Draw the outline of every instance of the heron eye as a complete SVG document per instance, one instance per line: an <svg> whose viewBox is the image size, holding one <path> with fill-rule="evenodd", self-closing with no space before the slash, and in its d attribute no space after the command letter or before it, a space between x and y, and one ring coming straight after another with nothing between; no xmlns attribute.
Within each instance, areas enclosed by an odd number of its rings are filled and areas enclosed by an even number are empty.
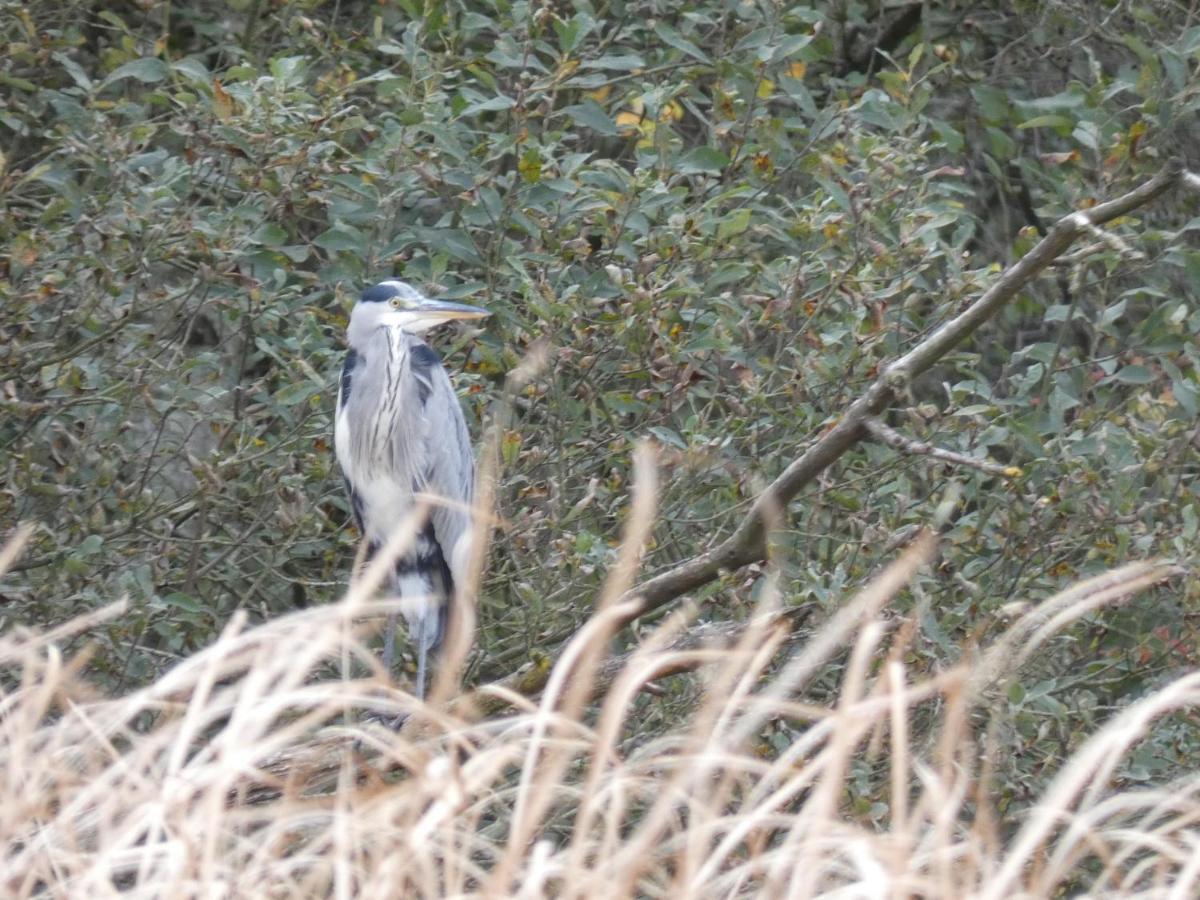
<svg viewBox="0 0 1200 900"><path fill-rule="evenodd" d="M389 301L392 308L395 309L400 309L402 306L402 302L400 298L394 297Z"/></svg>

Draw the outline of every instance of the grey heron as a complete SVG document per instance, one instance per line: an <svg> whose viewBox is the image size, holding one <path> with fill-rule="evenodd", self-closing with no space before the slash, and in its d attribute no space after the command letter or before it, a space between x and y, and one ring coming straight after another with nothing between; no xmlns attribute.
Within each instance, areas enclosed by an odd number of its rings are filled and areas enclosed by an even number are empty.
<svg viewBox="0 0 1200 900"><path fill-rule="evenodd" d="M405 282L388 280L365 290L351 312L347 332L348 350L340 377L335 420L335 452L343 473L352 511L370 558L413 511L418 493L427 493L447 502L434 504L413 543L396 561L391 580L417 653L417 697L424 697L427 659L442 640L456 587L462 585L469 559L470 507L473 494L474 463L468 430L455 392L437 354L420 337L426 330L444 321L488 317L488 310L429 298ZM382 657L386 671L393 669L396 614L389 616Z"/></svg>

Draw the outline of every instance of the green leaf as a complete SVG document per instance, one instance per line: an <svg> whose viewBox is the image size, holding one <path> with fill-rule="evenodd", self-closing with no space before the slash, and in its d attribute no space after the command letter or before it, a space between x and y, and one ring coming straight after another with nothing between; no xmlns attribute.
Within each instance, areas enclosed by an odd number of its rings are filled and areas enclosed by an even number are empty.
<svg viewBox="0 0 1200 900"><path fill-rule="evenodd" d="M180 74L193 81L207 85L211 84L212 76L207 67L199 60L193 57L188 57L172 63L170 67L172 71Z"/></svg>
<svg viewBox="0 0 1200 900"><path fill-rule="evenodd" d="M644 59L636 54L628 54L624 55L612 54L588 61L583 64L583 68L590 69L600 69L622 71L630 71L645 68L646 64Z"/></svg>
<svg viewBox="0 0 1200 900"><path fill-rule="evenodd" d="M773 48L768 58L764 60L777 63L785 60L812 42L814 35L810 34L788 35L779 45ZM760 57L763 51L759 50Z"/></svg>
<svg viewBox="0 0 1200 900"><path fill-rule="evenodd" d="M52 54L52 58L59 62L79 87L86 91L90 91L93 87L93 83L91 79L79 64L64 53L56 51Z"/></svg>
<svg viewBox="0 0 1200 900"><path fill-rule="evenodd" d="M652 426L647 429L649 433L665 444L673 446L681 450L687 450L687 442L675 430L661 426Z"/></svg>
<svg viewBox="0 0 1200 900"><path fill-rule="evenodd" d="M574 52L595 27L596 23L594 19L585 13L578 13L567 22L555 21L554 27L558 37L560 52L565 56L569 55Z"/></svg>
<svg viewBox="0 0 1200 900"><path fill-rule="evenodd" d="M284 85L290 87L298 83L303 74L307 61L306 57L302 56L275 57L269 61L269 69L273 78Z"/></svg>
<svg viewBox="0 0 1200 900"><path fill-rule="evenodd" d="M483 261L474 243L462 230L446 228L423 228L418 230L418 235L429 251L441 251L454 258L471 265L481 265Z"/></svg>
<svg viewBox="0 0 1200 900"><path fill-rule="evenodd" d="M677 170L682 174L720 174L730 161L724 153L710 146L696 147L679 158Z"/></svg>
<svg viewBox="0 0 1200 900"><path fill-rule="evenodd" d="M460 116L468 116L484 112L508 110L516 106L516 101L512 98L502 95L471 103L461 111Z"/></svg>
<svg viewBox="0 0 1200 900"><path fill-rule="evenodd" d="M29 92L37 92L38 86L32 82L26 79L0 72L0 84L5 85Z"/></svg>
<svg viewBox="0 0 1200 900"><path fill-rule="evenodd" d="M1021 123L1017 127L1020 129L1025 129L1045 127L1050 127L1062 129L1069 129L1073 127L1074 121L1064 116L1053 114L1038 115Z"/></svg>
<svg viewBox="0 0 1200 900"><path fill-rule="evenodd" d="M1176 400L1189 418L1194 418L1200 408L1200 390L1188 380L1181 376L1172 378L1172 392Z"/></svg>
<svg viewBox="0 0 1200 900"><path fill-rule="evenodd" d="M253 243L273 247L282 245L287 239L287 232L279 226L272 223L264 223L249 236L248 240Z"/></svg>
<svg viewBox="0 0 1200 900"><path fill-rule="evenodd" d="M775 34L775 29L768 27L762 27L751 32L740 39L733 49L733 54L736 56L750 50L757 50L771 40Z"/></svg>
<svg viewBox="0 0 1200 900"><path fill-rule="evenodd" d="M589 99L580 104L568 107L563 110L576 124L589 128L598 133L604 135L615 136L619 134L616 124L603 108L593 100Z"/></svg>
<svg viewBox="0 0 1200 900"><path fill-rule="evenodd" d="M196 598L189 594L177 591L167 594L162 600L166 604L190 613L201 613L203 608Z"/></svg>
<svg viewBox="0 0 1200 900"><path fill-rule="evenodd" d="M1145 366L1137 365L1129 365L1120 369L1113 377L1116 381L1127 384L1133 384L1137 385L1148 384L1156 381L1157 377L1154 372Z"/></svg>
<svg viewBox="0 0 1200 900"><path fill-rule="evenodd" d="M1086 96L1077 84L1072 87L1058 94L1021 102L1022 106L1034 109L1047 110L1063 110L1076 108L1082 105L1086 100Z"/></svg>
<svg viewBox="0 0 1200 900"><path fill-rule="evenodd" d="M328 229L313 240L315 245L328 251L335 252L345 251L350 252L360 252L364 250L366 241L361 232L352 226L341 224Z"/></svg>
<svg viewBox="0 0 1200 900"><path fill-rule="evenodd" d="M310 253L309 248L303 245L290 245L280 247L277 249L295 263L299 263L303 262L309 257Z"/></svg>
<svg viewBox="0 0 1200 900"><path fill-rule="evenodd" d="M1101 328L1111 325L1124 315L1127 307L1127 299L1122 299L1105 309L1097 324Z"/></svg>
<svg viewBox="0 0 1200 900"><path fill-rule="evenodd" d="M711 58L696 45L682 36L673 28L664 22L660 22L655 25L654 32L665 43L681 51L703 63L711 65Z"/></svg>
<svg viewBox="0 0 1200 900"><path fill-rule="evenodd" d="M719 223L716 236L719 241L744 233L749 226L751 219L751 210L744 207L728 216Z"/></svg>
<svg viewBox="0 0 1200 900"><path fill-rule="evenodd" d="M81 558L90 556L100 552L103 546L103 539L100 535L94 534L90 534L78 545L74 555Z"/></svg>
<svg viewBox="0 0 1200 900"><path fill-rule="evenodd" d="M977 105L984 119L991 124L1003 123L1008 120L1011 102L1007 92L985 84L980 84L971 87L971 94Z"/></svg>
<svg viewBox="0 0 1200 900"><path fill-rule="evenodd" d="M274 399L280 406L293 406L303 402L319 390L311 381L306 379L287 384L274 394Z"/></svg>
<svg viewBox="0 0 1200 900"><path fill-rule="evenodd" d="M102 10L96 13L99 19L106 21L122 32L128 34L129 30L127 25L116 13L109 10Z"/></svg>
<svg viewBox="0 0 1200 900"><path fill-rule="evenodd" d="M147 84L161 82L169 76L169 69L162 59L148 57L130 61L120 66L107 76L103 84L107 86L128 78Z"/></svg>

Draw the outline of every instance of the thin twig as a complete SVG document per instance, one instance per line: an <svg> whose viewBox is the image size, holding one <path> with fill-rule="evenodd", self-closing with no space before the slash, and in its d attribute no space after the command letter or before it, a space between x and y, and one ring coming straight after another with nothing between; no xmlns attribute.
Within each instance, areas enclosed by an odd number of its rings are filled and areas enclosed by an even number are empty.
<svg viewBox="0 0 1200 900"><path fill-rule="evenodd" d="M955 465L969 467L990 475L1007 478L1016 478L1021 476L1020 468L1013 466L1004 466L970 457L930 445L902 434L876 418L868 418L864 424L870 435L879 441L903 453L926 456Z"/></svg>

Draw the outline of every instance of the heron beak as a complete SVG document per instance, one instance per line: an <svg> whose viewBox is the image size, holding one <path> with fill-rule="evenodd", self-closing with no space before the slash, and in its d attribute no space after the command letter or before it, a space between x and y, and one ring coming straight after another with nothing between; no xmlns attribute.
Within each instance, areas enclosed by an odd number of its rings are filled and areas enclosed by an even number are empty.
<svg viewBox="0 0 1200 900"><path fill-rule="evenodd" d="M491 312L482 308L448 301L434 300L427 300L420 305L419 309L415 311L423 323L434 325L453 320L467 320L484 318L490 316Z"/></svg>

